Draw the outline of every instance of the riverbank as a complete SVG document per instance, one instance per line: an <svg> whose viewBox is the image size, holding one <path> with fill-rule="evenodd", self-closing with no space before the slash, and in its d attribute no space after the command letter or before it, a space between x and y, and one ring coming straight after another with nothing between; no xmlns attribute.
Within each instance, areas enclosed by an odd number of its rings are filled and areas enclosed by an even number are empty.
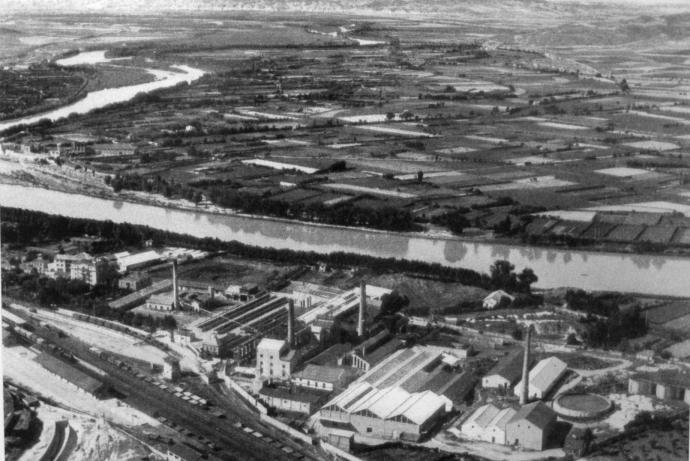
<svg viewBox="0 0 690 461"><path fill-rule="evenodd" d="M690 258L665 255L651 255L593 252L467 241L454 238L372 231L235 215L221 214L136 203L121 199L116 200L61 192L34 187L0 184L0 206L30 210L73 218L148 226L167 232L242 244L255 247L311 253L315 255L348 254L376 257L382 261L401 260L415 261L450 268L464 268L485 274L496 259L505 259L515 265L517 271L530 266L539 277L534 289L573 287L593 291L616 291L652 295L690 297L690 286L683 275L690 272Z"/></svg>
<svg viewBox="0 0 690 461"><path fill-rule="evenodd" d="M114 88L108 88L96 91L88 92L85 97L72 104L66 105L54 110L27 117L0 122L0 132L21 125L29 125L37 122L42 119L47 119L53 121L67 117L72 114L85 114L93 110L113 104L129 101L140 93L148 93L159 89L172 87L183 82L190 83L202 77L207 72L184 65L174 64L169 66L172 70L142 69L148 73L154 76L154 80L150 82Z"/></svg>
<svg viewBox="0 0 690 461"><path fill-rule="evenodd" d="M7 184L35 187L72 194L90 196L105 199L159 207L167 209L242 218L294 225L303 225L319 228L350 230L357 232L428 239L527 247L544 250L579 251L613 254L690 257L690 248L671 248L662 252L648 251L640 251L632 245L610 243L588 244L573 246L525 242L518 238L498 236L488 233L480 235L458 235L446 230L437 228L420 232L391 231L364 227L338 225L246 213L208 203L198 205L186 199L170 199L163 196L137 191L123 191L116 193L102 181L105 173L94 173L89 179L97 178L97 181L86 181L83 174L72 177L62 176L65 181L57 180L47 181L45 177L30 181L24 174L19 177L9 177L3 174L2 164L8 162L0 158L0 182ZM32 166L32 172L47 171L48 167ZM70 169L66 165L61 170Z"/></svg>

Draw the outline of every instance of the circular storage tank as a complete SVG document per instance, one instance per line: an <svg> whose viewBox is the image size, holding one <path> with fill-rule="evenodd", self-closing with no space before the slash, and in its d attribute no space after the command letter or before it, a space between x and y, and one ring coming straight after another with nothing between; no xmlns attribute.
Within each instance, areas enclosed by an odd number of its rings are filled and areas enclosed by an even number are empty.
<svg viewBox="0 0 690 461"><path fill-rule="evenodd" d="M586 393L588 394L567 394L559 396L555 401L553 407L554 411L559 415L563 417L575 419L595 419L604 416L613 408L613 404L607 399L599 395Z"/></svg>

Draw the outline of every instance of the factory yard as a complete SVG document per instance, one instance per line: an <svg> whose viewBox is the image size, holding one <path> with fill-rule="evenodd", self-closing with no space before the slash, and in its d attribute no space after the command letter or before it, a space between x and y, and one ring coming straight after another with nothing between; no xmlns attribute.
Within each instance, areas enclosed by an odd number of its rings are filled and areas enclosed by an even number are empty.
<svg viewBox="0 0 690 461"><path fill-rule="evenodd" d="M161 350L129 335L107 328L74 319L67 315L43 311L33 314L39 319L57 327L85 342L100 349L154 364L162 364L167 354Z"/></svg>
<svg viewBox="0 0 690 461"><path fill-rule="evenodd" d="M29 388L38 394L68 408L94 416L101 416L115 423L131 427L143 425L158 426L159 422L150 416L130 407L116 399L99 400L79 389L73 384L58 378L33 360L36 356L36 352L21 346L3 348L3 366L5 378Z"/></svg>

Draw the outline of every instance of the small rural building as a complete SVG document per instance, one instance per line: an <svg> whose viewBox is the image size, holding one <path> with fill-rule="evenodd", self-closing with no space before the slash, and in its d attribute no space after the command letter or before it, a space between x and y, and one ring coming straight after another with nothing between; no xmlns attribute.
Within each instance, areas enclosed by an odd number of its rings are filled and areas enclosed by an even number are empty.
<svg viewBox="0 0 690 461"><path fill-rule="evenodd" d="M556 423L556 413L540 400L523 406L516 412L506 425L506 444L532 450L540 451L544 450Z"/></svg>
<svg viewBox="0 0 690 461"><path fill-rule="evenodd" d="M568 368L566 363L556 357L549 357L540 361L529 373L529 399L542 399L546 397L549 392L562 376L564 375ZM514 388L514 394L519 397L522 387L522 378Z"/></svg>
<svg viewBox="0 0 690 461"><path fill-rule="evenodd" d="M516 413L516 410L510 407L501 409L491 403L477 408L461 426L461 431L464 436L471 439L485 441L491 443L502 444L506 444L506 426Z"/></svg>
<svg viewBox="0 0 690 461"><path fill-rule="evenodd" d="M137 271L129 274L121 278L118 282L118 287L123 289L127 289L135 291L142 289L151 285L152 281L150 276L146 273Z"/></svg>
<svg viewBox="0 0 690 461"><path fill-rule="evenodd" d="M486 375L482 379L482 387L487 388L492 388L506 390L510 389L520 378L522 369L522 352L516 352L505 357Z"/></svg>
<svg viewBox="0 0 690 461"><path fill-rule="evenodd" d="M498 290L491 293L483 299L483 304L484 309L493 309L505 306L511 303L515 300L515 297L502 290Z"/></svg>

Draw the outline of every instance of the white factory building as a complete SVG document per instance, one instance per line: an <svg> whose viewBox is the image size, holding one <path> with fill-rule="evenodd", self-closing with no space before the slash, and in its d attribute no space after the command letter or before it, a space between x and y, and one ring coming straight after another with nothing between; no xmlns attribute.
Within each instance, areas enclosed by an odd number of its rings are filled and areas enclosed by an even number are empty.
<svg viewBox="0 0 690 461"><path fill-rule="evenodd" d="M417 440L453 409L455 401L461 401L469 390L474 387L474 381L468 373L459 373L449 370L444 360L448 354L443 349L430 346L416 346L411 348L394 351L348 387L345 391L324 405L316 416L318 422L317 431L332 441L338 443L334 438L342 437L344 431L351 435L364 438Z"/></svg>
<svg viewBox="0 0 690 461"><path fill-rule="evenodd" d="M501 409L491 403L477 408L461 426L461 431L465 437L476 440L499 444L506 444L506 427L509 422L518 411L510 407Z"/></svg>
<svg viewBox="0 0 690 461"><path fill-rule="evenodd" d="M256 373L256 377L264 377L269 379L286 380L290 378L294 367L296 363L296 355L295 350L291 349L287 341L267 338L263 338L257 345L256 354L257 358Z"/></svg>
<svg viewBox="0 0 690 461"><path fill-rule="evenodd" d="M563 375L567 370L567 364L556 357L549 357L538 362L536 366L529 371L528 392L529 399L543 399ZM514 394L520 397L523 381L522 378L514 388Z"/></svg>

